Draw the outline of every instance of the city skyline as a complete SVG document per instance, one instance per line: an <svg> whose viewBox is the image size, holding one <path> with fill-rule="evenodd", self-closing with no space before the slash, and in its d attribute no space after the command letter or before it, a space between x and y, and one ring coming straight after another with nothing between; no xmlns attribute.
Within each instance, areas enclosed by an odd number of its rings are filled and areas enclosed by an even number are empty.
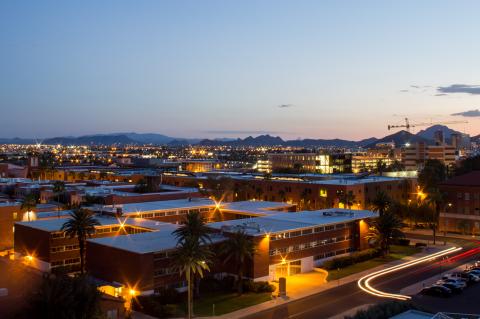
<svg viewBox="0 0 480 319"><path fill-rule="evenodd" d="M476 62L480 45L471 39L480 25L475 14L480 7L476 2L419 2L386 3L371 1L346 5L333 2L320 3L307 1L299 3L277 1L230 3L210 1L177 3L171 2L148 2L60 4L48 2L2 3L0 13L0 37L5 49L0 52L0 68L3 74L0 87L0 102L5 115L0 118L0 137L44 138L118 132L151 132L186 138L244 137L250 135L271 134L285 139L308 138L339 138L355 140L388 135L387 124L401 124L406 116L413 122L468 120L468 124L455 125L450 128L474 135L479 134L480 84L474 74L480 69Z"/></svg>

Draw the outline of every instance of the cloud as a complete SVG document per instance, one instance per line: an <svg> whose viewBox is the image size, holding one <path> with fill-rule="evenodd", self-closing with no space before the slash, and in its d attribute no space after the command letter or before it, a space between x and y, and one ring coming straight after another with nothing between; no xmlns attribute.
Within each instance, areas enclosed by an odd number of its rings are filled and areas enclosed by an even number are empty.
<svg viewBox="0 0 480 319"><path fill-rule="evenodd" d="M457 84L453 84L453 85L442 87L438 87L437 90L438 92L447 94L450 93L464 93L474 95L480 95L480 86L478 85L473 85Z"/></svg>
<svg viewBox="0 0 480 319"><path fill-rule="evenodd" d="M292 104L282 104L277 106L279 108L289 108L295 106Z"/></svg>
<svg viewBox="0 0 480 319"><path fill-rule="evenodd" d="M409 92L409 90L405 89L401 90L400 91L400 92L405 93L405 92Z"/></svg>
<svg viewBox="0 0 480 319"><path fill-rule="evenodd" d="M439 93L435 94L435 96L446 96L449 94L443 93Z"/></svg>
<svg viewBox="0 0 480 319"><path fill-rule="evenodd" d="M478 109L474 109L476 110L471 110L463 112L456 113L450 114L453 116L473 117L480 117L480 110Z"/></svg>

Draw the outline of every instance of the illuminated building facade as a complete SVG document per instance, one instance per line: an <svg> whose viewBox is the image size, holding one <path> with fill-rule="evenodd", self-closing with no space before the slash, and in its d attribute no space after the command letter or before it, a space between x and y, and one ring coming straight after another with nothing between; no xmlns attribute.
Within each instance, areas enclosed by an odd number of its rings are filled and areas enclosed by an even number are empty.
<svg viewBox="0 0 480 319"><path fill-rule="evenodd" d="M281 171L296 170L298 171L325 174L342 173L350 173L352 170L352 155L340 153L338 154L328 154L306 153L272 153L268 155L268 162L269 160L272 172Z"/></svg>
<svg viewBox="0 0 480 319"><path fill-rule="evenodd" d="M440 161L447 166L453 166L455 163L455 147L447 145L438 145L432 146L421 142L409 146L405 146L402 151L402 163L405 167L406 170L421 170L427 160L431 159L435 159Z"/></svg>

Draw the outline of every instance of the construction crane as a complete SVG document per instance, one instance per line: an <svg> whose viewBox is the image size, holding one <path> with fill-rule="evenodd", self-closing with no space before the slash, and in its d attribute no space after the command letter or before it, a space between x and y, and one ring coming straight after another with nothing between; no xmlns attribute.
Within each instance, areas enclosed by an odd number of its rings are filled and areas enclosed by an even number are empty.
<svg viewBox="0 0 480 319"><path fill-rule="evenodd" d="M419 126L428 126L441 124L444 125L453 124L457 124L468 123L468 121L456 121L436 122L432 122L426 123L428 122L420 123L415 123L411 124L408 118L405 118L405 124L399 125L388 125L388 130L392 129L393 128L405 128L410 134L410 128L416 127Z"/></svg>

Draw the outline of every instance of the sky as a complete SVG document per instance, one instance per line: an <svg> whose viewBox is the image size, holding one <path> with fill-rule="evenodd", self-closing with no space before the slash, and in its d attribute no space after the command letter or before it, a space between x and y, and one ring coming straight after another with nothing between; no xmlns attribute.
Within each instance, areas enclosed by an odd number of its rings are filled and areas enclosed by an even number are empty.
<svg viewBox="0 0 480 319"><path fill-rule="evenodd" d="M178 137L242 137L267 133L289 139L304 138L343 138L356 140L373 136L380 137L393 133L387 129L387 124L401 124L407 116L412 123L466 121L449 127L474 135L480 134L480 40L479 1L293 1L224 1L183 1L179 0L165 1L23 1L0 1L0 137L47 137L120 132L153 132Z"/></svg>

